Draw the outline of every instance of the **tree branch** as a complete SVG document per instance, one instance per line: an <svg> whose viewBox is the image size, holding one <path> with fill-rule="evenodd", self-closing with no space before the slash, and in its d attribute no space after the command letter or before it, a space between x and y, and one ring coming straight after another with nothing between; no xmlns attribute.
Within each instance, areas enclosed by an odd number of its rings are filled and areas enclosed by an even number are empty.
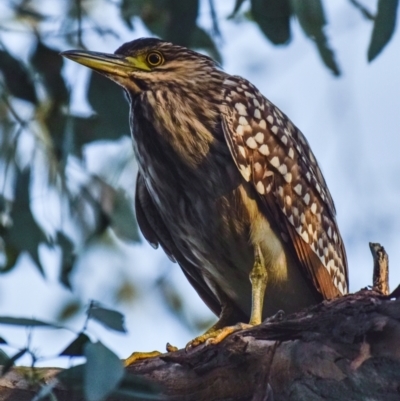
<svg viewBox="0 0 400 401"><path fill-rule="evenodd" d="M218 345L202 345L188 352L181 350L138 362L127 368L128 372L157 384L162 390L163 399L175 401L194 401L227 400L235 401L338 400L352 399L399 400L400 377L400 295L394 292L389 296L382 295L381 291L365 289L338 299L327 301L303 311L283 318L278 321L268 320L258 326L235 333ZM16 368L0 380L0 401L23 401L31 399L35 389L30 388L25 376L28 369ZM54 391L59 401L72 400L71 393L57 383ZM44 383L51 382L59 369L39 369L39 373ZM120 400L114 396L110 400ZM76 396L74 400L83 399ZM383 282L382 276L378 281Z"/></svg>

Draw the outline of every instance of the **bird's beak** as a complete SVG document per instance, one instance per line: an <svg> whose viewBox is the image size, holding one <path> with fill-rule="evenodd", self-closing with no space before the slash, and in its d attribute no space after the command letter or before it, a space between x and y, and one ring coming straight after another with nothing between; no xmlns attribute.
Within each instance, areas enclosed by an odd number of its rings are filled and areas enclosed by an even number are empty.
<svg viewBox="0 0 400 401"><path fill-rule="evenodd" d="M122 77L123 78L129 78L129 73L133 70L143 70L143 64L139 59L132 57L128 57L120 55L102 53L90 51L71 50L60 53L62 56L72 60L105 75Z"/></svg>

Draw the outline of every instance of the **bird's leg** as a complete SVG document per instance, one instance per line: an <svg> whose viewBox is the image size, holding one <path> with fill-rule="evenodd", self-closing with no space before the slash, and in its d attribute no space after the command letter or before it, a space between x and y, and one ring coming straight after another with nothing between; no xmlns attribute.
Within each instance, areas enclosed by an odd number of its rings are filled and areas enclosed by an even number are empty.
<svg viewBox="0 0 400 401"><path fill-rule="evenodd" d="M208 330L207 332L188 343L186 347L187 349L198 345L205 342L208 344L218 344L228 336L233 333L253 326L261 323L262 319L262 312L267 279L267 272L263 256L259 247L259 244L255 248L255 258L253 267L250 273L250 279L252 286L252 302L251 315L249 324L242 323L238 323L233 326L224 326L228 321L232 321L232 308L227 307L228 303L223 306L221 316L217 323Z"/></svg>
<svg viewBox="0 0 400 401"><path fill-rule="evenodd" d="M264 259L258 244L255 249L255 259L253 267L250 274L250 279L252 286L252 301L251 316L249 324L253 326L262 323L262 314L264 299L265 292L267 281L267 271L265 265Z"/></svg>

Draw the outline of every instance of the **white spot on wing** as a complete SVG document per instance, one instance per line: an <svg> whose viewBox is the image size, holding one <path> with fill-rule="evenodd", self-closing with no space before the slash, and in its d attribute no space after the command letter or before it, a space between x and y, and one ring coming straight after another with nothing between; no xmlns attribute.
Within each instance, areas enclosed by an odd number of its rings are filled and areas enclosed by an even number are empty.
<svg viewBox="0 0 400 401"><path fill-rule="evenodd" d="M258 119L261 119L261 113L259 109L257 107L254 111L254 117Z"/></svg>
<svg viewBox="0 0 400 401"><path fill-rule="evenodd" d="M311 205L311 210L313 214L316 214L317 206L315 202Z"/></svg>
<svg viewBox="0 0 400 401"><path fill-rule="evenodd" d="M239 119L239 124L243 126L249 125L248 124L248 123L247 119L243 116L242 115Z"/></svg>
<svg viewBox="0 0 400 401"><path fill-rule="evenodd" d="M251 180L250 179L251 173L250 166L246 166L241 164L239 165L239 169L242 175L245 179L247 181Z"/></svg>
<svg viewBox="0 0 400 401"><path fill-rule="evenodd" d="M246 142L246 144L249 148L254 149L256 149L258 146L254 138L253 137L249 137Z"/></svg>
<svg viewBox="0 0 400 401"><path fill-rule="evenodd" d="M260 107L261 106L259 102L255 97L253 100L254 107L255 106L256 107Z"/></svg>
<svg viewBox="0 0 400 401"><path fill-rule="evenodd" d="M264 144L260 146L259 151L262 154L266 156L268 156L270 154L268 146L265 144Z"/></svg>
<svg viewBox="0 0 400 401"><path fill-rule="evenodd" d="M284 178L287 183L291 183L292 179L292 175L290 172L286 174L285 173Z"/></svg>
<svg viewBox="0 0 400 401"><path fill-rule="evenodd" d="M239 145L238 148L241 155L245 158L246 158L246 152L244 147Z"/></svg>
<svg viewBox="0 0 400 401"><path fill-rule="evenodd" d="M270 162L273 166L277 168L278 166L279 168L280 163L278 157L276 156L272 158Z"/></svg>
<svg viewBox="0 0 400 401"><path fill-rule="evenodd" d="M272 115L268 115L267 120L270 124L273 124L274 120L273 116Z"/></svg>
<svg viewBox="0 0 400 401"><path fill-rule="evenodd" d="M279 166L278 171L283 175L285 175L287 172L287 166L284 164L283 164Z"/></svg>
<svg viewBox="0 0 400 401"><path fill-rule="evenodd" d="M303 194L302 193L302 188L301 184L297 184L294 188L294 191L299 195Z"/></svg>
<svg viewBox="0 0 400 401"><path fill-rule="evenodd" d="M237 110L239 114L239 115L246 116L248 115L247 112L245 105L241 103L237 103L236 102L235 107Z"/></svg>
<svg viewBox="0 0 400 401"><path fill-rule="evenodd" d="M260 144L262 144L264 141L264 133L260 132L258 132L255 136L255 140Z"/></svg>
<svg viewBox="0 0 400 401"><path fill-rule="evenodd" d="M260 181L259 181L256 186L256 188L258 192L258 193L263 194L265 193L265 188L262 182Z"/></svg>
<svg viewBox="0 0 400 401"><path fill-rule="evenodd" d="M306 243L310 242L309 241L309 236L307 232L305 231L304 230L301 234L301 236Z"/></svg>
<svg viewBox="0 0 400 401"><path fill-rule="evenodd" d="M259 124L260 128L265 129L266 129L266 122L263 118L262 120L260 120Z"/></svg>
<svg viewBox="0 0 400 401"><path fill-rule="evenodd" d="M279 133L278 132L278 127L277 126L273 126L271 129L271 131L275 134Z"/></svg>

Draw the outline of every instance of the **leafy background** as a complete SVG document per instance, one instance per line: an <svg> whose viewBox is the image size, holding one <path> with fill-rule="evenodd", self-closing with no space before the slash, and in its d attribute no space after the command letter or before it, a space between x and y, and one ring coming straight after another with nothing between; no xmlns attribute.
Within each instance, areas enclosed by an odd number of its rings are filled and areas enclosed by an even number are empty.
<svg viewBox="0 0 400 401"><path fill-rule="evenodd" d="M88 360L86 367L98 364L96 355L116 367L115 353L122 358L134 350L163 349L167 341L181 347L215 320L185 280L178 267L141 240L136 224L133 207L136 165L132 155L127 114L128 106L120 89L114 84L59 56L60 51L75 48L112 52L122 43L143 36L156 35L207 53L221 62L227 72L244 76L257 85L264 94L286 112L307 136L319 160L336 203L339 223L347 248L350 265L351 290L371 284L371 262L367 241L381 241L388 250L393 267L400 262L400 251L398 246L400 182L399 143L400 78L398 73L400 40L396 27L398 0L325 0L214 0L81 0L56 2L48 0L8 0L0 3L0 267L0 331L6 364L17 363L66 366ZM100 399L123 379L117 367L116 375L100 393L92 386L85 386L87 399ZM398 285L400 273L391 268L391 285ZM49 322L68 329L49 329ZM73 342L72 350L57 358ZM72 362L64 355L78 355ZM72 377L83 376L75 370Z"/></svg>

